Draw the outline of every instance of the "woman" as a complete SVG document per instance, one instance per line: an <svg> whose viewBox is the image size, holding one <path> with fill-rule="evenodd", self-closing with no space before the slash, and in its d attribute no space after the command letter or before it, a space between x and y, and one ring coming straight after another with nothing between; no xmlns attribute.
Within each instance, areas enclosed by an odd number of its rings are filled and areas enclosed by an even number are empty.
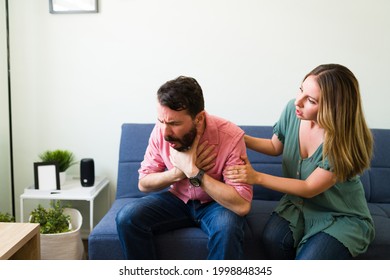
<svg viewBox="0 0 390 280"><path fill-rule="evenodd" d="M365 198L364 190L359 175L370 166L373 146L373 139L364 117L359 89L358 81L351 71L342 65L329 64L319 66L306 75L296 98L288 103L279 120L274 126L274 134L271 139L256 138L246 135L245 141L248 148L265 154L277 156L283 153L283 177L273 176L255 171L246 157L243 158L246 164L241 166L232 166L227 169L225 174L228 178L238 182L261 185L285 194L272 214L264 230L263 241L270 259L350 259L366 251L375 234L374 225Z"/></svg>

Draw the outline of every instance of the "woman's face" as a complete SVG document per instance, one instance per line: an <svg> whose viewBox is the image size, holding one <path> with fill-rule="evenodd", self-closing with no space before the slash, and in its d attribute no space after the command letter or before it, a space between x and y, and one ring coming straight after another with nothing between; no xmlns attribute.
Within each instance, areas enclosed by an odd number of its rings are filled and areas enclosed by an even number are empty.
<svg viewBox="0 0 390 280"><path fill-rule="evenodd" d="M317 121L317 116L319 104L321 93L319 86L316 80L315 76L308 76L303 82L298 93L295 101L296 111L296 116L300 119L304 120Z"/></svg>

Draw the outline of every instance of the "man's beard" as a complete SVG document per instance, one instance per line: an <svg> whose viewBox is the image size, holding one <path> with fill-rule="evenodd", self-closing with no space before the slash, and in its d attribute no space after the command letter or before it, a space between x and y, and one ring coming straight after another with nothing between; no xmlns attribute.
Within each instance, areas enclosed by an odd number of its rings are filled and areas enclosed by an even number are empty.
<svg viewBox="0 0 390 280"><path fill-rule="evenodd" d="M165 140L169 142L177 142L181 145L173 148L180 152L189 150L194 141L197 134L197 130L195 124L188 133L187 133L180 139L173 137L170 136L164 137Z"/></svg>

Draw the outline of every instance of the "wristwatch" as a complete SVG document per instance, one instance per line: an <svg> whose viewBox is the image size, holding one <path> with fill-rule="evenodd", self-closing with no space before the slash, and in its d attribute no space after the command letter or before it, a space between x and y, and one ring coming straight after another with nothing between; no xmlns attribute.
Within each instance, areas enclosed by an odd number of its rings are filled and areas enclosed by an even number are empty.
<svg viewBox="0 0 390 280"><path fill-rule="evenodd" d="M189 177L189 182L190 182L192 186L196 187L200 187L201 185L202 179L204 175L204 170L200 169L199 170L199 171L197 175L192 177Z"/></svg>

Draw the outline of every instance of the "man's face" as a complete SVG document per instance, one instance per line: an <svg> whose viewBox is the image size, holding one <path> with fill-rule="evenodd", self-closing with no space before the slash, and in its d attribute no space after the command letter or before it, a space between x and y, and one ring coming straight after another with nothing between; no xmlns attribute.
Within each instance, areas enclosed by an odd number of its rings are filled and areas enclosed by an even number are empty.
<svg viewBox="0 0 390 280"><path fill-rule="evenodd" d="M160 127L164 137L165 141L169 142L171 147L179 151L184 151L189 149L193 142L196 136L197 132L196 126L194 121L191 117L187 112L187 110L177 111L173 110L168 107L158 104L157 110Z"/></svg>

